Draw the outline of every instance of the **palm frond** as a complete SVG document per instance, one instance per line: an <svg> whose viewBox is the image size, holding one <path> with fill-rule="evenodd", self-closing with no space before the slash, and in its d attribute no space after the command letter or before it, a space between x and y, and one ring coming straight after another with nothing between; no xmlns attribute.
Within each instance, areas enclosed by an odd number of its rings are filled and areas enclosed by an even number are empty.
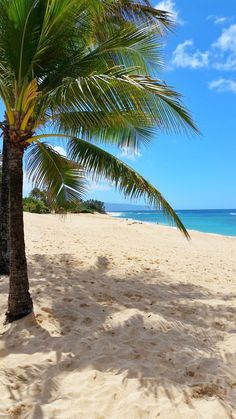
<svg viewBox="0 0 236 419"><path fill-rule="evenodd" d="M116 31L106 40L96 45L88 51L81 57L77 57L77 62L73 61L74 69L72 69L72 75L77 71L77 77L81 76L85 77L91 74L91 68L94 72L101 73L105 72L110 68L112 68L118 65L131 69L135 67L136 73L143 74L149 73L152 66L156 70L163 68L163 59L161 50L162 46L160 41L160 37L156 36L153 25L145 26L143 25L139 27L128 26Z"/></svg>
<svg viewBox="0 0 236 419"><path fill-rule="evenodd" d="M93 178L97 180L104 178L112 182L117 189L127 197L134 199L144 198L148 204L157 208L162 209L167 216L172 220L183 234L189 239L189 235L181 221L175 212L158 190L134 170L117 158L100 148L92 144L80 139L73 139L68 142L68 153L69 157L80 164L86 172L91 174Z"/></svg>
<svg viewBox="0 0 236 419"><path fill-rule="evenodd" d="M3 59L7 64L9 69L14 73L18 88L21 88L23 83L34 77L41 79L44 78L47 73L53 70L64 61L68 60L73 49L73 41L78 38L80 29L79 24L83 17L86 6L86 0L1 0L0 5L0 30L1 34L0 41L1 60ZM60 49L56 48L60 44Z"/></svg>
<svg viewBox="0 0 236 419"><path fill-rule="evenodd" d="M38 13L39 2L36 0L29 0L25 1L17 0L12 1L8 0L2 0L0 4L0 28L1 34L0 41L1 59L7 63L8 69L14 73L15 80L17 80L20 86L26 75L31 67L31 63L37 46L37 39L40 27L40 14Z"/></svg>
<svg viewBox="0 0 236 419"><path fill-rule="evenodd" d="M85 111L79 112L73 111L65 112L53 115L50 121L53 132L62 133L66 132L73 136L79 136L91 142L107 144L113 144L119 147L119 148L128 147L136 151L143 145L147 145L153 137L155 132L155 122L148 115L141 112L111 112L97 111L93 112Z"/></svg>
<svg viewBox="0 0 236 419"><path fill-rule="evenodd" d="M140 25L140 23L145 23L148 25L155 24L157 32L161 35L165 33L167 29L172 29L175 25L171 14L167 12L154 8L148 0L119 0L114 2L111 1L112 5L111 9L106 10L102 18L101 24L102 22L103 26L107 21L111 22L116 25L123 25L127 23L127 22L131 22L136 25Z"/></svg>
<svg viewBox="0 0 236 419"><path fill-rule="evenodd" d="M72 128L68 123L65 117L58 120L59 127L67 133L75 135L80 133L80 128L86 125L86 119L95 112L97 116L104 114L115 114L124 116L133 113L139 127L138 122L140 115L149 120L150 128L155 126L168 132L179 132L191 130L198 132L197 128L192 120L190 115L181 102L180 95L159 80L155 80L149 77L127 74L117 76L110 72L107 74L95 74L85 78L72 79L68 78L64 81L63 85L49 94L48 99L48 106L51 110L55 123L57 114L65 116L67 111L73 112L74 123L76 119L76 112L80 112L80 118L84 116L84 125L79 124L76 131L75 123Z"/></svg>
<svg viewBox="0 0 236 419"><path fill-rule="evenodd" d="M85 194L86 190L86 183L84 175L84 172L79 164L72 161L61 155L53 149L51 145L39 141L29 147L26 156L26 174L32 182L34 186L40 188L49 190L52 199L59 205L61 203L77 199L81 199Z"/></svg>

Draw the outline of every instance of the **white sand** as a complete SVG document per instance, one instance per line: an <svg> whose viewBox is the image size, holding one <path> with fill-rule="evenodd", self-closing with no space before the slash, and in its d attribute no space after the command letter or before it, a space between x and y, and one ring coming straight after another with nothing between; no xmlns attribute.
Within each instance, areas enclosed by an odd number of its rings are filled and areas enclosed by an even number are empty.
<svg viewBox="0 0 236 419"><path fill-rule="evenodd" d="M159 226L138 224L105 216L77 215L61 218L57 216L25 214L26 238L31 288L35 304L36 322L30 317L1 329L0 356L0 418L69 419L134 419L138 418L189 419L202 418L211 419L236 418L236 238L231 238L191 232L192 240L189 244L177 230ZM7 298L7 278L1 277L0 313L5 313Z"/></svg>

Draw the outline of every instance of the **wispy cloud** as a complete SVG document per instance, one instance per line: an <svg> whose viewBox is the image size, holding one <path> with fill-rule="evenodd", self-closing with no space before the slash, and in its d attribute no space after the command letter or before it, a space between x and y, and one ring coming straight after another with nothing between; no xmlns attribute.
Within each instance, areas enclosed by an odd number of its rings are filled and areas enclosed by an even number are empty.
<svg viewBox="0 0 236 419"><path fill-rule="evenodd" d="M124 158L132 161L138 160L136 159L142 156L142 154L137 150L133 150L127 147L123 147L118 155L118 157Z"/></svg>
<svg viewBox="0 0 236 419"><path fill-rule="evenodd" d="M235 52L236 54L236 24L232 24L234 25L230 25L228 28L224 29L221 35L218 39L213 45L213 46L218 48L222 50L223 51L228 51Z"/></svg>
<svg viewBox="0 0 236 419"><path fill-rule="evenodd" d="M90 179L88 187L89 191L97 192L100 191L108 191L112 190L113 186L111 183L105 182L99 182L91 181Z"/></svg>
<svg viewBox="0 0 236 419"><path fill-rule="evenodd" d="M226 24L226 23L231 21L235 18L232 17L229 17L213 15L208 15L206 19L207 21L212 20L215 25L219 25Z"/></svg>
<svg viewBox="0 0 236 419"><path fill-rule="evenodd" d="M219 38L212 45L215 53L218 52L218 57L216 53L216 59L215 63L213 60L213 67L219 70L232 71L236 70L236 24L234 24L223 30Z"/></svg>
<svg viewBox="0 0 236 419"><path fill-rule="evenodd" d="M173 21L182 25L184 22L180 19L179 12L176 7L176 3L172 0L161 0L155 7L156 9L163 10L169 12L172 16Z"/></svg>
<svg viewBox="0 0 236 419"><path fill-rule="evenodd" d="M209 83L209 87L211 90L215 90L220 93L229 92L236 94L236 80L220 78L221 79L214 80Z"/></svg>
<svg viewBox="0 0 236 419"><path fill-rule="evenodd" d="M172 63L177 67L197 69L201 68L206 67L209 65L209 53L208 51L202 52L196 49L194 49L194 45L193 40L186 40L186 41L178 45L173 53Z"/></svg>
<svg viewBox="0 0 236 419"><path fill-rule="evenodd" d="M212 62L212 67L218 70L229 71L235 71L236 69L236 54L231 54L226 57L224 56L219 57L217 60Z"/></svg>

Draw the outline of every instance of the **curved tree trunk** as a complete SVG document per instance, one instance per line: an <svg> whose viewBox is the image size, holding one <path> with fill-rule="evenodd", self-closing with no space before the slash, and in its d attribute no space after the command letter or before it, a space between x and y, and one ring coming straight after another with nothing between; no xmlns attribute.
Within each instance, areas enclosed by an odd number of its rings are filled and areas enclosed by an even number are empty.
<svg viewBox="0 0 236 419"><path fill-rule="evenodd" d="M7 137L5 133L3 139L2 162L2 177L0 207L0 275L9 275L9 181L8 164L9 152L8 147L9 149Z"/></svg>
<svg viewBox="0 0 236 419"><path fill-rule="evenodd" d="M33 311L33 305L29 290L29 285L27 269L27 264L25 252L24 230L23 215L22 191L23 185L23 157L24 149L22 146L11 141L9 144L9 163L10 205L10 279L9 286L8 311L6 314L6 321L9 322L19 319L29 314Z"/></svg>

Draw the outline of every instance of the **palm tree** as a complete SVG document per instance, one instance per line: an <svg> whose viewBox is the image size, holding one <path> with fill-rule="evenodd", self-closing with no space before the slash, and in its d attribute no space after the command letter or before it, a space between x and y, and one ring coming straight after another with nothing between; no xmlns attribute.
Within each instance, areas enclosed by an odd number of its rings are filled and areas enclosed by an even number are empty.
<svg viewBox="0 0 236 419"><path fill-rule="evenodd" d="M94 7L91 2L91 8L90 19L93 20L91 24L95 26L96 24L96 30L93 34L93 39L107 39L118 27L120 28L125 26L129 19L129 24L138 25L142 23L151 24L155 26L155 29L160 35L165 33L166 29L171 28L173 24L171 17L167 12L158 10L151 7L149 0L135 0L134 2L127 0L120 0L112 3L112 7L100 8L94 14ZM4 135L3 143L4 160L3 169L3 187L0 199L1 204L0 211L0 275L9 274L9 201L8 196L9 192L7 162L8 156L7 149L7 145ZM58 182L60 183L60 171L58 166L58 170L53 174L59 176ZM106 24L106 31L104 31L104 24ZM99 11L99 19L96 18ZM54 198L59 199L55 195ZM109 28L107 24L109 21Z"/></svg>
<svg viewBox="0 0 236 419"><path fill-rule="evenodd" d="M156 129L183 131L188 129L197 130L188 113L181 103L179 94L158 79L155 71L163 65L160 55L160 34L170 22L168 16L157 12L146 2L79 0L0 0L0 94L6 110L5 119L0 125L8 148L9 157L8 161L10 216L10 279L7 320L12 321L33 312L33 305L29 290L24 238L22 201L23 159L25 154L27 172L36 186L47 185L58 200L75 196L79 177L74 175L72 164L82 166L84 171L97 179L106 177L126 196L133 198L145 197L148 202L165 211L188 238L188 233L176 214L157 189L131 168L99 146L109 144L136 150L144 143L151 139ZM45 138L63 138L67 144L68 159L58 155L45 140Z"/></svg>

